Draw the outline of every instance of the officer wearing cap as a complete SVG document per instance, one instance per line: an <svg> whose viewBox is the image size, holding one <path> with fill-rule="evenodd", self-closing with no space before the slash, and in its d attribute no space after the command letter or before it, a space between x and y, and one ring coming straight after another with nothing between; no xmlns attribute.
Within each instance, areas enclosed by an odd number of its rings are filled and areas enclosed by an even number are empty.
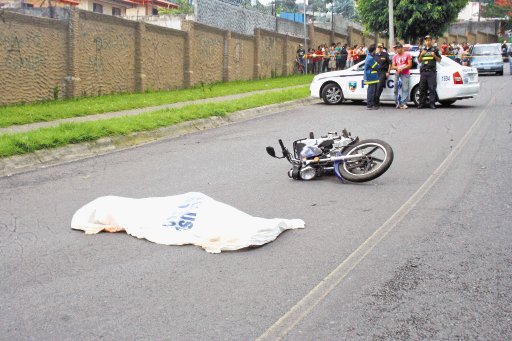
<svg viewBox="0 0 512 341"><path fill-rule="evenodd" d="M421 63L420 70L419 95L419 102L418 109L426 108L427 93L429 96L429 107L435 110L436 90L437 85L436 74L436 62L441 62L441 56L439 51L436 46L432 46L432 40L429 34L425 38L425 44L417 60Z"/></svg>
<svg viewBox="0 0 512 341"><path fill-rule="evenodd" d="M384 51L384 47L382 43L378 43L376 51L374 57L376 61L380 66L378 73L378 77L379 81L376 96L376 101L375 106L380 106L380 98L383 91L386 85L386 81L390 74L391 64L390 58L388 52Z"/></svg>

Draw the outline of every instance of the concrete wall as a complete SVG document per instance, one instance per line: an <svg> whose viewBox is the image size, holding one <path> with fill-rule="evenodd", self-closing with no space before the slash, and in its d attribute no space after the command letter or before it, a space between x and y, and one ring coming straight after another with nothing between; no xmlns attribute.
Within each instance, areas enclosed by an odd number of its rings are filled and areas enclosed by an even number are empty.
<svg viewBox="0 0 512 341"><path fill-rule="evenodd" d="M67 53L67 38L68 26L66 22L24 15L5 11L0 22L0 100L1 104L53 99L54 95L54 88L60 94L67 71L66 57Z"/></svg>
<svg viewBox="0 0 512 341"><path fill-rule="evenodd" d="M227 79L233 80L248 80L253 79L254 69L255 42L253 37L234 33L231 33L229 38L227 74ZM251 56L254 58L247 58L247 56Z"/></svg>
<svg viewBox="0 0 512 341"><path fill-rule="evenodd" d="M150 25L144 25L145 32L141 50L144 56L142 66L142 74L145 75L145 82L142 87L147 90L160 89L174 89L183 87L185 80L185 58L183 58L187 36L185 32L170 30L161 27Z"/></svg>
<svg viewBox="0 0 512 341"><path fill-rule="evenodd" d="M331 32L330 30L314 27L313 33L312 35L312 39L311 43L312 47L317 48L319 45L324 44L330 44L331 42L332 37Z"/></svg>
<svg viewBox="0 0 512 341"><path fill-rule="evenodd" d="M224 80L223 74L224 70L225 31L192 22L189 22L186 28L189 32L190 40L190 50L188 56L184 57L189 59L190 65L191 85L202 83L212 83Z"/></svg>
<svg viewBox="0 0 512 341"><path fill-rule="evenodd" d="M79 87L80 96L99 95L109 93L127 92L136 91L135 78L136 67L135 63L136 43L135 39L138 22L131 22L118 18L86 11L79 11L78 30L75 39L79 57L76 61L77 72L74 76L80 78Z"/></svg>

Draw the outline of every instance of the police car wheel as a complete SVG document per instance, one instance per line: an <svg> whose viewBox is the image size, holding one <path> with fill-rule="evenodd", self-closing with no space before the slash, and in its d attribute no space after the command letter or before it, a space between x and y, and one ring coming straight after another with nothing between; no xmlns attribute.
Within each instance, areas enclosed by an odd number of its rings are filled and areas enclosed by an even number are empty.
<svg viewBox="0 0 512 341"><path fill-rule="evenodd" d="M415 105L418 106L419 104L419 85L415 87L412 92L412 99ZM429 93L428 89L427 92L426 104L427 106L430 104Z"/></svg>
<svg viewBox="0 0 512 341"><path fill-rule="evenodd" d="M337 84L332 83L325 86L322 91L322 98L325 103L330 105L342 103L343 97L342 91L339 85Z"/></svg>

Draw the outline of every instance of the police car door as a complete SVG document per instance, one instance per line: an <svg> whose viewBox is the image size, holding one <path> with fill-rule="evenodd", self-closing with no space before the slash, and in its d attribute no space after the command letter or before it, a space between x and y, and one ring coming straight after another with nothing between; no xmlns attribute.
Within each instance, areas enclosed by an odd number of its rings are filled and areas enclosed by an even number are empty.
<svg viewBox="0 0 512 341"><path fill-rule="evenodd" d="M347 75L344 78L343 94L345 99L358 100L366 100L366 88L363 81L364 75L364 61L348 69Z"/></svg>
<svg viewBox="0 0 512 341"><path fill-rule="evenodd" d="M394 91L394 86L395 86L394 82L395 74L395 70L391 70L389 77L387 78L385 83L385 87L380 97L381 101L393 101L395 100Z"/></svg>

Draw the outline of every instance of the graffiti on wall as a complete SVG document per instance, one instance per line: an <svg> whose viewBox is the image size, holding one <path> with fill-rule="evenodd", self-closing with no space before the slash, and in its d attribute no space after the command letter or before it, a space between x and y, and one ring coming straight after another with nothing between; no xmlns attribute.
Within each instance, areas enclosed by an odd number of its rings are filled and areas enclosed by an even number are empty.
<svg viewBox="0 0 512 341"><path fill-rule="evenodd" d="M33 48L39 49L41 46L41 38L40 34L36 32L32 34L21 36L14 32L8 33L0 32L0 48L5 51L6 55L5 64L11 70L27 69L28 70L37 70L46 65L46 55L37 52L33 52Z"/></svg>
<svg viewBox="0 0 512 341"><path fill-rule="evenodd" d="M104 71L106 63L105 60L104 52L108 50L113 50L128 49L128 44L124 36L119 34L111 37L94 36L92 41L94 48L94 55L89 58L89 65L95 72Z"/></svg>
<svg viewBox="0 0 512 341"><path fill-rule="evenodd" d="M218 39L215 39L207 37L202 37L199 41L199 49L200 53L205 55L209 61L210 57L215 57L216 51L220 50L218 48L223 49L224 43L223 41L219 41Z"/></svg>

